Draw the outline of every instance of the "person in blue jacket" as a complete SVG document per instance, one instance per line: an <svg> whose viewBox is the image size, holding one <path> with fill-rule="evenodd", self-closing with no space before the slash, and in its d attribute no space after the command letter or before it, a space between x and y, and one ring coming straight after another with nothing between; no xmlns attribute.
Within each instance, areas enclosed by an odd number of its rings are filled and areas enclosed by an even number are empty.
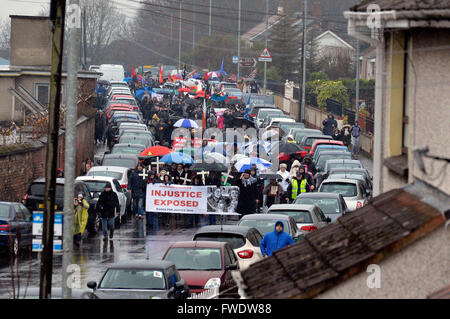
<svg viewBox="0 0 450 319"><path fill-rule="evenodd" d="M278 250L289 245L294 244L294 240L288 233L284 232L284 226L282 221L277 221L275 224L275 230L272 232L266 234L262 240L260 244L260 248L262 253L265 258L272 255L274 251Z"/></svg>

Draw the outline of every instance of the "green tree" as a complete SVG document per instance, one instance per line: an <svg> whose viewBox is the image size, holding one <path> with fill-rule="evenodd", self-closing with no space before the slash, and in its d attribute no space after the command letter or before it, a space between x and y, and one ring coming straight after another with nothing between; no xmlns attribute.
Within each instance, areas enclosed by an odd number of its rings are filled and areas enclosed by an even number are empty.
<svg viewBox="0 0 450 319"><path fill-rule="evenodd" d="M269 35L268 48L272 55L273 59L271 66L275 67L283 80L297 80L299 67L299 52L300 46L299 33L293 24L297 21L292 17L283 13L280 17L279 22L272 27Z"/></svg>
<svg viewBox="0 0 450 319"><path fill-rule="evenodd" d="M335 100L341 103L344 108L349 106L349 100L348 89L344 85L342 81L326 81L324 82L320 81L320 85L318 85L316 89L317 99L318 104L320 108L324 109L326 106L326 100L331 99Z"/></svg>

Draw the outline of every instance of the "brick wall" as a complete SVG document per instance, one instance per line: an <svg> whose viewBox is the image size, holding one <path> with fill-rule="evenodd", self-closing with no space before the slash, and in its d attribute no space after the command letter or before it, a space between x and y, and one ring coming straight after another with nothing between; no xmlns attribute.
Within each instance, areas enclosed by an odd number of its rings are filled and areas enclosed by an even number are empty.
<svg viewBox="0 0 450 319"><path fill-rule="evenodd" d="M32 181L40 177L45 177L45 168L46 146L45 139L29 144L16 145L0 147L0 201L20 201L23 197ZM94 159L94 135L95 117L89 118L80 118L77 124L76 149L76 174L80 173L82 161L88 158ZM65 143L64 132L59 136L58 153L58 168L64 168L64 161Z"/></svg>

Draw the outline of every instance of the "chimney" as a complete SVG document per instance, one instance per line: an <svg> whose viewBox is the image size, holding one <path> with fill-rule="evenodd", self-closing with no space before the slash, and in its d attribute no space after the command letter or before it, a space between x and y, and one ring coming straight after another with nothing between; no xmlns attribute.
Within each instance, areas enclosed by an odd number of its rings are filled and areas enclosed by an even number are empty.
<svg viewBox="0 0 450 319"><path fill-rule="evenodd" d="M317 17L315 18L321 19L322 17L322 7L320 3L320 2L315 1L312 8L312 16Z"/></svg>

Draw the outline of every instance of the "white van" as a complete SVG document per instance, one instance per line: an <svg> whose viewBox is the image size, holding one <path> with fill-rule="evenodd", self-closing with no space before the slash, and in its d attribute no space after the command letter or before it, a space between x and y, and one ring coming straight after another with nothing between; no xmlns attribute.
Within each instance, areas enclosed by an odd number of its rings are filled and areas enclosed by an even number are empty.
<svg viewBox="0 0 450 319"><path fill-rule="evenodd" d="M124 69L122 65L104 64L102 64L98 70L98 72L100 72L104 74L98 79L100 80L104 80L109 82L112 81L123 81L124 79Z"/></svg>

